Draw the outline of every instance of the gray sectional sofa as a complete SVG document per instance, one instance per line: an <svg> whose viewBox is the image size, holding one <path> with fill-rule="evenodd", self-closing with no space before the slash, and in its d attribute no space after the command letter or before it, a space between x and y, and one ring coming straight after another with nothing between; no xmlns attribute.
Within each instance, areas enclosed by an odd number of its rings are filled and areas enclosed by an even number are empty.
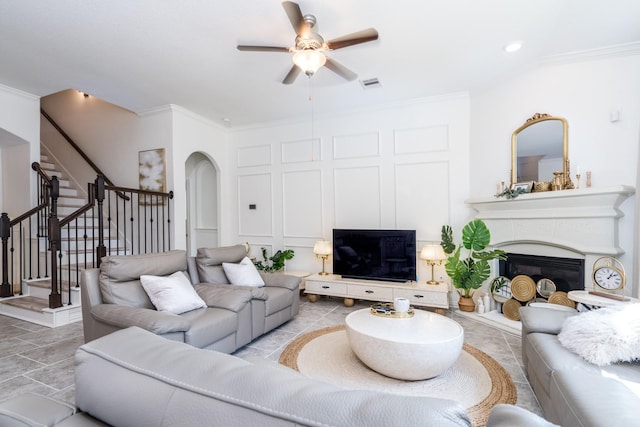
<svg viewBox="0 0 640 427"><path fill-rule="evenodd" d="M582 427L623 426L640 425L637 409L640 405L640 362L625 362L602 366L598 366L590 363L561 345L558 335L562 329L563 324L568 317L578 315L577 312L559 311L541 307L522 307L519 312L522 323L522 356L528 378L547 419L564 427Z"/></svg>
<svg viewBox="0 0 640 427"><path fill-rule="evenodd" d="M104 257L99 268L84 270L81 275L81 292L85 343L124 328L136 326L172 340L181 341L196 347L230 353L294 317L299 311L299 278L281 274L260 273L266 285L262 287L230 285L222 267L222 263L239 263L246 255L245 247L241 245L200 250L195 258L188 258L185 251L177 250L160 253ZM157 310L141 284L141 275L166 276L176 272L185 272L199 297L206 303L205 307L178 314Z"/></svg>
<svg viewBox="0 0 640 427"><path fill-rule="evenodd" d="M75 383L76 407L39 395L23 394L0 404L0 425L8 427L43 426L75 427L94 426L200 427L205 426L243 427L248 426L325 426L361 427L378 426L471 426L468 415L458 403L443 399L394 395L378 391L347 390L302 376L297 372L269 360L255 358L248 360L214 351L205 351L185 344L164 339L137 327L130 327L85 344L78 349L75 356ZM508 405L499 405L491 411L487 427L547 426L547 422L523 409Z"/></svg>

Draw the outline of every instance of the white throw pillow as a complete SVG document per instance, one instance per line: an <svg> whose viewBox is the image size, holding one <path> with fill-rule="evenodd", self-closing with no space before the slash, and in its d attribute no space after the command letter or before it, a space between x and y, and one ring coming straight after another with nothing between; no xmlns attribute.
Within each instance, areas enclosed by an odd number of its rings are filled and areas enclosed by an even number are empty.
<svg viewBox="0 0 640 427"><path fill-rule="evenodd" d="M242 261L238 264L228 263L222 263L224 271L231 284L236 285L243 285L257 287L262 287L266 285L258 272L255 266L248 257L244 257Z"/></svg>
<svg viewBox="0 0 640 427"><path fill-rule="evenodd" d="M558 336L559 341L564 347L580 356L587 361L600 366L618 362L640 360L640 304L622 304L618 305L584 312L566 319Z"/></svg>
<svg viewBox="0 0 640 427"><path fill-rule="evenodd" d="M206 307L206 303L200 297L196 292L193 286L184 273L179 271L167 276L163 276L141 275L140 280L142 285L149 298L158 311L167 311L175 314L179 314L199 308Z"/></svg>

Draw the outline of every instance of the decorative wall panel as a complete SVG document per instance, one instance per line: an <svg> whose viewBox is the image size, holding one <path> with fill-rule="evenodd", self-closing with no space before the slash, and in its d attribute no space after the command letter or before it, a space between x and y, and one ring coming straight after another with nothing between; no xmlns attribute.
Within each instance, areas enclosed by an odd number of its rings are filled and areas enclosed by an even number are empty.
<svg viewBox="0 0 640 427"><path fill-rule="evenodd" d="M272 165L271 149L271 145L263 145L259 146L238 148L237 153L237 167L247 167L268 165Z"/></svg>
<svg viewBox="0 0 640 427"><path fill-rule="evenodd" d="M313 139L303 140L299 141L283 142L281 146L281 160L282 164L315 161L321 160L321 152L320 154L321 141L318 137Z"/></svg>
<svg viewBox="0 0 640 427"><path fill-rule="evenodd" d="M449 129L447 125L432 126L410 129L398 129L394 130L394 136L395 154L402 154L419 153L439 151L445 151L449 149Z"/></svg>
<svg viewBox="0 0 640 427"><path fill-rule="evenodd" d="M283 196L283 233L284 237L299 237L318 238L322 237L322 182L321 184L322 175L320 170L308 170L304 171L286 172L282 174Z"/></svg>
<svg viewBox="0 0 640 427"><path fill-rule="evenodd" d="M335 136L333 139L333 147L334 159L342 159L368 157L380 156L380 136L379 132L366 133L350 135Z"/></svg>
<svg viewBox="0 0 640 427"><path fill-rule="evenodd" d="M375 166L371 167L351 168L334 169L334 219L336 228L381 228L381 200L380 167Z"/></svg>
<svg viewBox="0 0 640 427"><path fill-rule="evenodd" d="M396 165L395 176L396 212L396 219L397 227L401 229L417 229L417 240L422 240L434 235L439 235L441 226L450 222L449 201L450 188L449 183L449 162L428 162L426 163L404 164Z"/></svg>
<svg viewBox="0 0 640 427"><path fill-rule="evenodd" d="M272 178L270 172L265 174L243 175L238 176L238 201L239 223L239 235L270 236L273 234L272 227L272 219L273 215L272 210L273 203L272 186Z"/></svg>

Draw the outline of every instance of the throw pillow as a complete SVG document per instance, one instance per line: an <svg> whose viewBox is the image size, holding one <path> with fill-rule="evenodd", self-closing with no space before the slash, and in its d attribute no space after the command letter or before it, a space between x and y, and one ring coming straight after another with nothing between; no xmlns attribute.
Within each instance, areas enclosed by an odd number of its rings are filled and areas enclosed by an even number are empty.
<svg viewBox="0 0 640 427"><path fill-rule="evenodd" d="M193 286L184 273L178 271L168 276L162 276L144 275L140 276L140 280L144 289L151 301L158 311L167 311L175 314L179 314L199 308L206 307L206 303L200 297L196 292Z"/></svg>
<svg viewBox="0 0 640 427"><path fill-rule="evenodd" d="M569 350L577 354L590 363L601 366L619 362L629 362L640 359L640 304L621 304L619 305L584 312L566 319L558 336L560 343Z"/></svg>
<svg viewBox="0 0 640 427"><path fill-rule="evenodd" d="M230 263L223 263L222 265L225 273L231 284L236 285L243 285L255 287L261 287L266 285L258 272L255 266L247 256L238 264Z"/></svg>

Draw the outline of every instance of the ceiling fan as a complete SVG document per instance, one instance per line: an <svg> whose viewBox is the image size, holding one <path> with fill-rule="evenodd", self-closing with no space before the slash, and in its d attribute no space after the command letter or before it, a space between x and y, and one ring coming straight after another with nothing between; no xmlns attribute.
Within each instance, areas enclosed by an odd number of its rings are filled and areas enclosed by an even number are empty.
<svg viewBox="0 0 640 427"><path fill-rule="evenodd" d="M292 84L302 70L309 78L323 65L330 70L349 81L358 78L355 73L336 61L325 56L324 52L330 51L354 45L376 40L378 39L378 33L373 27L325 42L321 35L313 31L317 21L314 15L303 15L298 4L291 1L284 1L282 4L296 34L295 43L293 47L238 45L237 50L244 51L275 52L294 53L293 60L294 64L282 82L284 84Z"/></svg>

